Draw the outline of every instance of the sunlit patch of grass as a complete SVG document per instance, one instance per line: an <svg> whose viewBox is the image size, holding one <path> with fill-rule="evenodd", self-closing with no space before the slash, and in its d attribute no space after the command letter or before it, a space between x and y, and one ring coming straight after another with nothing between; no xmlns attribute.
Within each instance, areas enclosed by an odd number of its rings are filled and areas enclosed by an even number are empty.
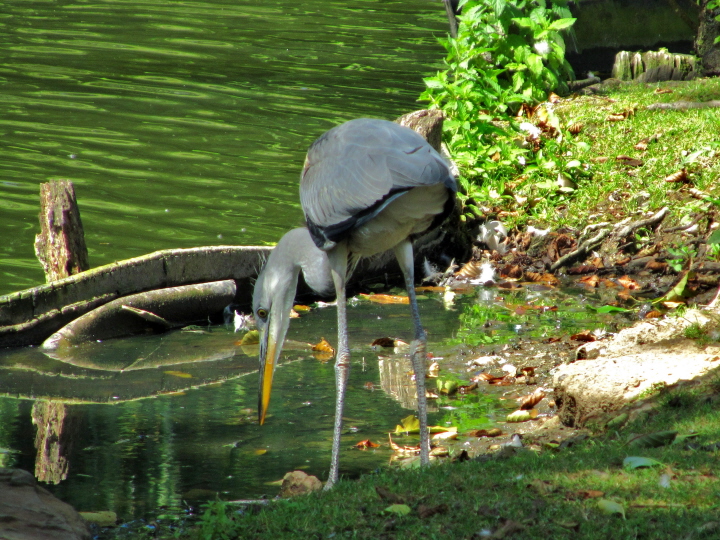
<svg viewBox="0 0 720 540"><path fill-rule="evenodd" d="M679 191L686 188L681 184L667 183L664 178L685 168L694 186L716 196L720 195L720 186L716 181L720 171L720 142L716 136L720 131L720 115L717 108L678 110L647 110L647 106L653 103L676 101L701 101L713 98L720 99L720 83L713 78L685 83L661 83L654 85L625 85L608 95L579 97L562 101L555 108L565 125L580 123L585 127L574 139L574 158L591 163L592 177L579 185L571 198L564 202L560 211L553 212L548 208L536 210L535 214L548 224L578 226L585 223L589 213L599 213L598 222L611 211L629 213L642 209L655 209L670 204L673 219L678 221L704 203L693 201L680 205L671 203L681 197ZM641 160L643 164L636 168L616 161L617 156L628 156ZM624 121L609 121L608 116L626 111L633 111ZM644 151L635 146L645 138L650 138ZM671 90L672 93L654 93L655 88Z"/></svg>

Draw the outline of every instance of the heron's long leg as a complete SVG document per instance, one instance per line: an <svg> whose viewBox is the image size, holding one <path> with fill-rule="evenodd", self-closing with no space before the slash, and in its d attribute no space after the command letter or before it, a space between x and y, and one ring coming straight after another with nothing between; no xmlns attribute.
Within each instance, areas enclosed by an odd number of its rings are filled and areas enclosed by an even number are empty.
<svg viewBox="0 0 720 540"><path fill-rule="evenodd" d="M337 245L328 255L331 269L331 273L336 290L338 331L337 353L335 368L337 394L330 470L325 489L329 489L337 482L339 474L339 459L341 439L342 421L345 394L350 367L350 354L348 340L346 309L346 293L345 288L348 256L346 243L342 242Z"/></svg>
<svg viewBox="0 0 720 540"><path fill-rule="evenodd" d="M416 299L414 279L414 261L412 244L409 240L405 240L395 247L395 253L404 276L415 329L415 339L412 345L411 358L416 382L418 409L418 414L420 425L420 445L421 449L420 456L422 465L429 464L429 436L427 420L427 405L425 383L426 351L426 335L421 323Z"/></svg>

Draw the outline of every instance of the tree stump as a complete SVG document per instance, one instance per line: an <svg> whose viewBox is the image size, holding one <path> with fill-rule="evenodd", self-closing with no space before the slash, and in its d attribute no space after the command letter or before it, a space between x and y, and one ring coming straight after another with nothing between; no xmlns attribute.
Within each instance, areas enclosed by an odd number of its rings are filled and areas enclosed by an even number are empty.
<svg viewBox="0 0 720 540"><path fill-rule="evenodd" d="M425 109L407 113L394 121L403 126L411 128L422 136L437 152L442 153L441 149L443 125L444 116L441 110L423 110Z"/></svg>
<svg viewBox="0 0 720 540"><path fill-rule="evenodd" d="M89 269L88 254L84 238L84 232L72 182L65 180L41 184L40 189L41 208L39 216L41 231L35 238L35 252L44 270L47 282L54 281Z"/></svg>

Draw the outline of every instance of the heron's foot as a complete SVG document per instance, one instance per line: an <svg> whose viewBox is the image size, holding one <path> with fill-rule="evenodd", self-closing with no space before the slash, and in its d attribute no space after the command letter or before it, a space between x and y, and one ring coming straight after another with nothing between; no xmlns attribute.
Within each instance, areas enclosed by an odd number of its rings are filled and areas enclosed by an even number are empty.
<svg viewBox="0 0 720 540"><path fill-rule="evenodd" d="M335 485L337 480L329 479L328 480L323 487L323 490L326 491L331 490Z"/></svg>

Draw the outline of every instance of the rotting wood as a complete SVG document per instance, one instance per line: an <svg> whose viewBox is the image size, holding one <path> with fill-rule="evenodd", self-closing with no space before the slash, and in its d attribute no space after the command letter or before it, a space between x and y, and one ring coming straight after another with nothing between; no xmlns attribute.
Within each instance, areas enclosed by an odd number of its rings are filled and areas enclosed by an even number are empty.
<svg viewBox="0 0 720 540"><path fill-rule="evenodd" d="M428 110L424 109L408 113L396 119L395 122L403 126L412 129L422 136L437 152L442 153L441 147L444 116L443 112L439 110Z"/></svg>
<svg viewBox="0 0 720 540"><path fill-rule="evenodd" d="M233 301L236 291L234 280L224 280L215 282L158 289L116 299L74 320L49 337L41 346L45 349L56 349L60 347L142 333L159 328L163 330L173 327L178 327L192 322L205 321L208 317L220 312ZM143 316L138 316L138 312L143 312Z"/></svg>
<svg viewBox="0 0 720 540"><path fill-rule="evenodd" d="M255 277L272 248L253 246L210 246L197 248L165 250L92 269L60 280L5 296L0 297L0 347L14 347L39 344L54 332L72 320L95 308L116 298L149 290L194 283L234 279L241 282L236 295L236 302L248 302L252 293L250 278Z"/></svg>
<svg viewBox="0 0 720 540"><path fill-rule="evenodd" d="M40 208L39 219L41 232L35 237L35 253L44 270L47 282L58 280L86 270L90 268L81 219L72 182L64 180L40 184Z"/></svg>
<svg viewBox="0 0 720 540"><path fill-rule="evenodd" d="M19 347L40 344L54 331L87 312L114 299L118 296L112 292L104 295L65 306L58 309L53 309L39 316L18 324L4 326L0 326L0 347Z"/></svg>

